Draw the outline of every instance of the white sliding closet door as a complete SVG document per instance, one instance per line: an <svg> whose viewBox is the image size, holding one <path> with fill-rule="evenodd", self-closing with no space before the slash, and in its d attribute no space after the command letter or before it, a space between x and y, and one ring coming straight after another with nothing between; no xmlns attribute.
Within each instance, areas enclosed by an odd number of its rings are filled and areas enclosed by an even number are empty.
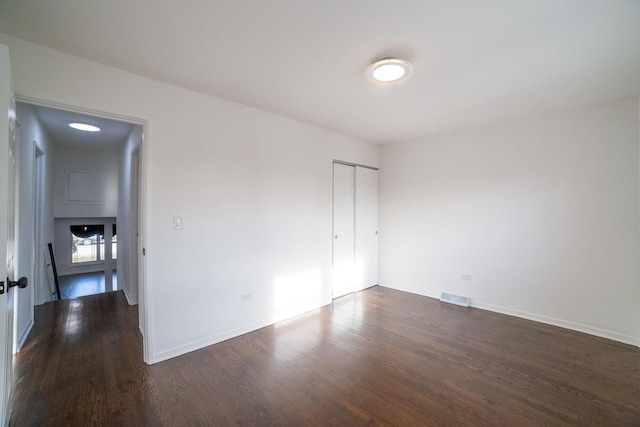
<svg viewBox="0 0 640 427"><path fill-rule="evenodd" d="M378 174L377 170L356 166L334 163L333 244L333 299L347 294L373 286L377 284L378 256Z"/></svg>
<svg viewBox="0 0 640 427"><path fill-rule="evenodd" d="M356 291L377 285L378 281L378 170L356 166L355 171L355 261L359 270L358 279L356 283Z"/></svg>
<svg viewBox="0 0 640 427"><path fill-rule="evenodd" d="M354 264L355 254L355 170L353 166L334 163L333 225L333 299L355 291L355 268Z"/></svg>

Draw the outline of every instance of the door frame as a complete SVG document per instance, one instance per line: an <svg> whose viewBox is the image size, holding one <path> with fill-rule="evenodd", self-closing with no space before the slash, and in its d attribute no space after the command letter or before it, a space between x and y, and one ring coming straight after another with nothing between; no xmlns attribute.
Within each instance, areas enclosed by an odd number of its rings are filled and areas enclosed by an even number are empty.
<svg viewBox="0 0 640 427"><path fill-rule="evenodd" d="M140 179L140 148L139 148L130 153L131 177L130 208L131 212L131 229L136 231L135 235L131 235L129 239L130 246L133 250L130 255L132 259L131 267L128 272L129 276L126 280L130 283L141 283L141 278L138 270L139 264L140 240L138 232L140 216L140 205L135 200L139 201ZM146 322L145 315L144 304L138 303L138 326L142 334L145 335L145 326ZM144 286L139 285L136 297L137 302L143 299Z"/></svg>
<svg viewBox="0 0 640 427"><path fill-rule="evenodd" d="M46 301L42 296L46 293L52 295L48 286L44 289L46 277L46 262L44 247L44 243L42 237L43 228L44 196L43 192L44 184L44 163L46 154L37 141L33 141L34 161L33 168L34 198L33 202L34 212L34 232L32 276L32 288L34 304L40 305Z"/></svg>
<svg viewBox="0 0 640 427"><path fill-rule="evenodd" d="M144 315L145 333L142 334L143 342L143 361L148 364L152 364L153 348L150 317L151 305L150 291L147 281L146 256L145 251L148 222L146 217L148 196L146 189L147 173L147 151L146 146L149 142L147 137L151 124L149 119L102 111L80 106L61 103L23 95L15 94L15 100L22 103L79 113L128 123L142 127L142 136L138 152L139 160L138 183L137 191L138 199L137 219L139 239L139 245L136 249L137 253L138 289L138 295L144 296L138 299L140 310Z"/></svg>
<svg viewBox="0 0 640 427"><path fill-rule="evenodd" d="M373 170L379 172L379 168L373 166L344 161L336 159L333 159L332 164L332 192L333 196L332 205L332 273L332 281L331 285L332 293L332 300L344 295L336 297L334 294L334 285L333 280L334 272L333 270L334 266L335 248L334 250L335 240L335 217L334 219L335 211L335 164L349 166L354 168L354 261L356 253L357 241L355 237L355 233L357 233L357 225L355 222L357 215L356 208L357 210L357 204L356 202L358 189L356 183L356 171L358 167L361 168ZM353 292L357 292L367 288L357 288L355 285Z"/></svg>

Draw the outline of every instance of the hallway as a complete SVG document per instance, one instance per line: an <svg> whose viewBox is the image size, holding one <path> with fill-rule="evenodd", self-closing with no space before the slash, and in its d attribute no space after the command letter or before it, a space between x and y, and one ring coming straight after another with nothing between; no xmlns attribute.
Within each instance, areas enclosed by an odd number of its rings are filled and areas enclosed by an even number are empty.
<svg viewBox="0 0 640 427"><path fill-rule="evenodd" d="M126 420L125 425L159 425L151 414L147 414L141 409L151 407L148 401L151 397L148 388L139 386L146 383L146 367L142 361L142 340L137 325L137 306L128 305L123 292L119 291L72 299L51 302L35 307L35 323L30 335L22 349L16 356L14 379L16 384L12 397L10 426L114 425L116 420Z"/></svg>

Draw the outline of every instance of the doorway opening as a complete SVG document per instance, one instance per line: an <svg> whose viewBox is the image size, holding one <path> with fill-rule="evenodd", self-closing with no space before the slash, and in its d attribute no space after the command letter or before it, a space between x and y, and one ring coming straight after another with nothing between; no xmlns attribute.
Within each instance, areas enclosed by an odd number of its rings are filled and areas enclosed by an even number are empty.
<svg viewBox="0 0 640 427"><path fill-rule="evenodd" d="M130 305L145 304L138 297L144 281L143 270L137 265L144 260L136 255L141 245L132 244L141 234L139 227L144 222L138 218L141 200L138 157L141 153L145 122L135 119L85 111L64 106L17 97L18 116L23 127L21 144L32 147L30 157L32 164L30 192L22 197L31 198L32 215L29 226L32 231L18 236L22 247L30 247L32 255L31 264L33 294L31 307L57 299L47 245L52 242L61 286L62 298L75 298L96 293L123 290ZM102 131L91 134L75 130L68 126L70 122L82 122L97 125ZM137 162L132 166L134 154Z"/></svg>

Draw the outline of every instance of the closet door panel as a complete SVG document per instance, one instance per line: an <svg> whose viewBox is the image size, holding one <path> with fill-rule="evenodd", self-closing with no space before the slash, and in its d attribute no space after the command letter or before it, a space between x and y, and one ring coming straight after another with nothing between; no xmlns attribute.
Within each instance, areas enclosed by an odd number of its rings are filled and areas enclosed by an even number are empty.
<svg viewBox="0 0 640 427"><path fill-rule="evenodd" d="M356 274L354 261L355 249L355 167L334 163L333 223L333 299L355 291Z"/></svg>
<svg viewBox="0 0 640 427"><path fill-rule="evenodd" d="M355 263L357 271L355 290L361 290L378 284L378 170L362 167L355 167Z"/></svg>

